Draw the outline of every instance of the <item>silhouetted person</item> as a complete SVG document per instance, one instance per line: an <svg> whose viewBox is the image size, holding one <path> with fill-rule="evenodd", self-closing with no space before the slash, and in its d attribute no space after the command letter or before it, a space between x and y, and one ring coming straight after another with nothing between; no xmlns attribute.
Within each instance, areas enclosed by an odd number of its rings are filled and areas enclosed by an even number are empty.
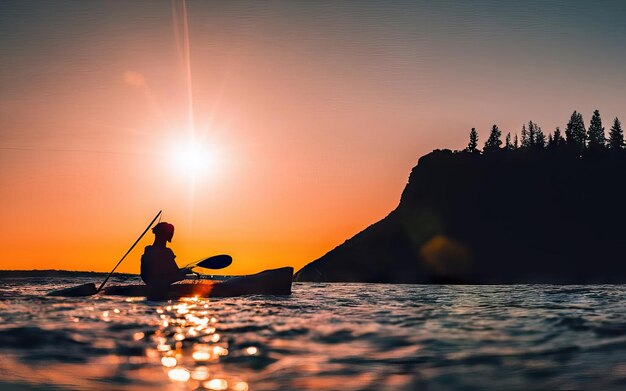
<svg viewBox="0 0 626 391"><path fill-rule="evenodd" d="M146 284L156 288L165 288L174 282L182 280L189 271L188 269L179 269L175 261L175 255L171 249L166 246L167 242L171 242L174 232L174 225L164 222L159 222L152 230L155 236L154 243L145 247L145 251L141 258L141 278Z"/></svg>

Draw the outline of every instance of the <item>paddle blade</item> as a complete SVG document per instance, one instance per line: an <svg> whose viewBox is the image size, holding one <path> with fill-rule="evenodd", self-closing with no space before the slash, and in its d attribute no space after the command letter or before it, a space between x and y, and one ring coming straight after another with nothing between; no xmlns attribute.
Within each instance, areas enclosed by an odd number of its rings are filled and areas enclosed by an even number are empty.
<svg viewBox="0 0 626 391"><path fill-rule="evenodd" d="M197 263L194 267L200 267L210 269L220 269L224 268L228 266L232 263L232 257L228 255L216 255L218 256L213 256L205 259Z"/></svg>
<svg viewBox="0 0 626 391"><path fill-rule="evenodd" d="M48 296L58 296L71 297L90 296L96 294L97 290L94 283L88 283L77 286L58 290L47 293Z"/></svg>

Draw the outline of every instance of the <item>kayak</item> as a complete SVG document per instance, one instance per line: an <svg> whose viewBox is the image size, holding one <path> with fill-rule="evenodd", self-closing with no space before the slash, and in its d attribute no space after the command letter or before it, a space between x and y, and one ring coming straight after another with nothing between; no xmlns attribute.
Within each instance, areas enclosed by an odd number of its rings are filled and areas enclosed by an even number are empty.
<svg viewBox="0 0 626 391"><path fill-rule="evenodd" d="M156 291L151 287L142 284L111 286L103 289L102 294L107 295L158 298L203 297L232 297L255 294L272 295L290 295L293 276L293 267L284 267L277 269L267 270L256 274L231 278L222 282L212 281L191 281L187 280L170 285L166 291Z"/></svg>
<svg viewBox="0 0 626 391"><path fill-rule="evenodd" d="M141 297L146 297L150 299L164 299L184 297L232 297L255 294L270 295L290 295L293 276L293 267L284 267L277 269L267 270L256 274L231 278L222 282L201 280L187 280L170 285L165 290L161 288L157 289L142 284L112 286L105 288L99 293L94 283L89 283L48 292L47 296L56 296L73 297L90 296L96 294Z"/></svg>

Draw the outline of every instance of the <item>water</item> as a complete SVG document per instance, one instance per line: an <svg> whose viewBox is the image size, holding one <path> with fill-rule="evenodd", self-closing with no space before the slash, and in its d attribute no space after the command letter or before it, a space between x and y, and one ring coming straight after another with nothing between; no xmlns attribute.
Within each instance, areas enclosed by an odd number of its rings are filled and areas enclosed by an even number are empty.
<svg viewBox="0 0 626 391"><path fill-rule="evenodd" d="M506 390L551 389L626 389L626 288L622 286L557 286L535 285L497 286L446 286L359 284L320 284L296 283L291 297L250 296L245 298L184 300L156 303L137 298L98 297L80 298L41 297L41 293L64 286L90 282L93 278L50 279L44 278L14 278L0 280L0 390L75 390L178 390L191 389L238 390L436 390L479 389Z"/></svg>

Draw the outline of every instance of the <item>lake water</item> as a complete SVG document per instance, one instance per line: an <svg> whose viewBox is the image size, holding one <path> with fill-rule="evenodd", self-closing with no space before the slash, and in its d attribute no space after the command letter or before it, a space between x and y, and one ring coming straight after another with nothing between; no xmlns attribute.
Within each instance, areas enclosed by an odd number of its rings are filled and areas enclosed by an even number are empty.
<svg viewBox="0 0 626 391"><path fill-rule="evenodd" d="M255 296L240 298L152 302L137 298L97 297L79 298L42 297L42 293L64 286L93 282L93 278L54 279L36 278L0 279L0 390L185 390L474 390L585 389L626 390L626 286L560 286L538 285L493 286L444 286L361 284L294 284L292 297Z"/></svg>

